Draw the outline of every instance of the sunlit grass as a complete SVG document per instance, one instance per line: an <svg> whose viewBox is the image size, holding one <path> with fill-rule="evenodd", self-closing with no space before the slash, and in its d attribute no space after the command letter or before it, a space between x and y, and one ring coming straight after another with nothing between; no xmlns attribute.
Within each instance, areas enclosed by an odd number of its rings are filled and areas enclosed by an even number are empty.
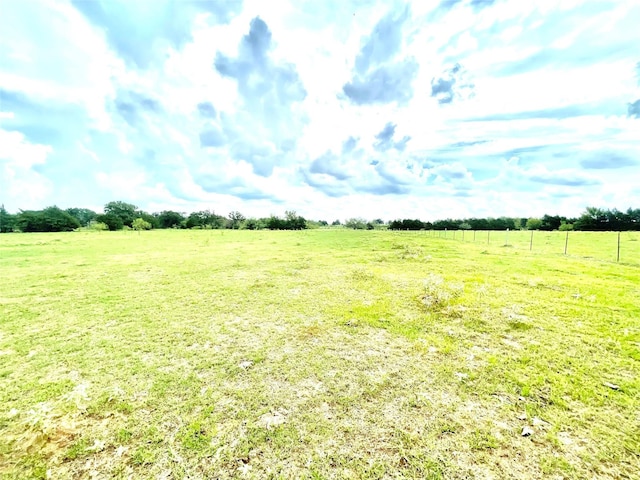
<svg viewBox="0 0 640 480"><path fill-rule="evenodd" d="M568 256L563 256L564 232L535 233L533 251L528 251L529 232L510 232L505 249L505 232L492 232L489 244L471 236L441 238L428 232L318 230L301 232L183 231L0 235L0 475L5 478L107 478L396 478L634 478L640 468L640 367L640 274L637 234L625 234L620 264L615 262L616 234L570 232ZM520 435L526 425L534 431L529 437Z"/></svg>

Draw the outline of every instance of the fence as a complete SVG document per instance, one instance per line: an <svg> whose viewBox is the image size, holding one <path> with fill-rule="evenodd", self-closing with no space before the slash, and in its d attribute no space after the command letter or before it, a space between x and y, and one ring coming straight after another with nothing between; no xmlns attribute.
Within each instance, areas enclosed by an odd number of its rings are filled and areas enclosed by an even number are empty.
<svg viewBox="0 0 640 480"><path fill-rule="evenodd" d="M513 248L543 253L571 255L595 258L602 260L636 264L640 263L640 232L597 232L575 231L542 231L534 230L530 231L518 230L509 231L453 230L428 230L427 235L439 238L450 239L496 247Z"/></svg>

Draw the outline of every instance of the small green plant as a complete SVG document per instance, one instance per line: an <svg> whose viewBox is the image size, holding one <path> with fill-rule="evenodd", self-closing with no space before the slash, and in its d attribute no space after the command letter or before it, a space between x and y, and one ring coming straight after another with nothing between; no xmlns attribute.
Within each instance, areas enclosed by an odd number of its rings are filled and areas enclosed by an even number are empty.
<svg viewBox="0 0 640 480"><path fill-rule="evenodd" d="M209 443L210 439L205 428L200 422L196 421L191 423L182 429L182 431L179 436L183 446L188 449L193 450L201 450Z"/></svg>
<svg viewBox="0 0 640 480"><path fill-rule="evenodd" d="M471 434L471 438L469 443L472 450L482 450L493 449L498 448L500 444L498 439L491 433L487 431L483 430L476 430Z"/></svg>
<svg viewBox="0 0 640 480"><path fill-rule="evenodd" d="M86 438L82 438L70 445L65 455L65 460L73 460L84 456L88 453L88 449L90 445L88 440Z"/></svg>

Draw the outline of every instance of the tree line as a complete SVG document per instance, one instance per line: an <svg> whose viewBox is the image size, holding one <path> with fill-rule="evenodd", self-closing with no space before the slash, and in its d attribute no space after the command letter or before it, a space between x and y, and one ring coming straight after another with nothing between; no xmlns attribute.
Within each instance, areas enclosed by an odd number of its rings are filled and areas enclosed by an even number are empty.
<svg viewBox="0 0 640 480"><path fill-rule="evenodd" d="M291 211L287 211L283 218L273 215L263 218L247 218L238 211L233 211L224 217L210 210L197 211L189 214L168 210L155 213L149 213L132 204L121 201L112 201L105 205L102 214L86 208L74 208L62 209L56 206L51 206L41 210L21 210L15 214L11 214L1 205L0 210L0 233L17 232L60 232L81 229L115 231L125 229L145 230L156 229L244 229L299 230L314 226L321 226L321 222L311 222Z"/></svg>
<svg viewBox="0 0 640 480"><path fill-rule="evenodd" d="M614 209L605 209L593 207L588 207L579 217L573 218L562 216L543 215L539 218L521 218L515 217L447 219L430 222L423 222L417 219L408 219L396 220L389 222L388 228L394 230L538 230L549 231L558 230L563 231L570 230L593 231L640 231L640 209L630 208L625 212Z"/></svg>
<svg viewBox="0 0 640 480"><path fill-rule="evenodd" d="M188 214L170 210L154 213L149 213L132 204L121 201L112 201L105 205L102 214L86 208L75 208L61 209L53 205L42 210L21 210L15 214L8 213L4 207L0 205L0 233L17 232L57 232L81 229L100 230L112 230L133 229L137 230L160 229L199 229L300 230L309 228L330 226L327 221L310 221L292 211L286 211L283 217L273 215L261 218L247 217L237 211L232 211L226 217L209 210L196 211ZM418 219L398 219L386 223L380 218L370 221L360 218L350 218L343 223L338 220L332 221L331 226L354 229L429 230L560 230L617 231L640 230L640 209L629 209L625 212L614 209L588 207L579 218L545 215L539 218L513 217L448 219L425 222Z"/></svg>

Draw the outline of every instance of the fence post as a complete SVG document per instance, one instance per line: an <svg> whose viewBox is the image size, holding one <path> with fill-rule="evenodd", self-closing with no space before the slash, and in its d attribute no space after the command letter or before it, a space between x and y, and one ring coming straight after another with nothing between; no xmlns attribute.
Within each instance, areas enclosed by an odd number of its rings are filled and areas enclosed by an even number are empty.
<svg viewBox="0 0 640 480"><path fill-rule="evenodd" d="M456 230L453 230L453 238L455 241L456 234Z"/></svg>
<svg viewBox="0 0 640 480"><path fill-rule="evenodd" d="M531 233L530 242L530 251L532 251L533 236L534 232L532 229Z"/></svg>
<svg viewBox="0 0 640 480"><path fill-rule="evenodd" d="M462 230L462 240L464 243L465 230Z"/></svg>
<svg viewBox="0 0 640 480"><path fill-rule="evenodd" d="M505 246L508 246L508 238L509 228L506 229L505 240Z"/></svg>
<svg viewBox="0 0 640 480"><path fill-rule="evenodd" d="M488 230L487 233L487 243L489 246L490 242L490 230Z"/></svg>
<svg viewBox="0 0 640 480"><path fill-rule="evenodd" d="M617 241L617 262L619 262L620 258L620 238L621 234L622 233L618 232Z"/></svg>
<svg viewBox="0 0 640 480"><path fill-rule="evenodd" d="M567 254L568 240L569 235L569 231L567 229L565 243L564 253L565 255Z"/></svg>

